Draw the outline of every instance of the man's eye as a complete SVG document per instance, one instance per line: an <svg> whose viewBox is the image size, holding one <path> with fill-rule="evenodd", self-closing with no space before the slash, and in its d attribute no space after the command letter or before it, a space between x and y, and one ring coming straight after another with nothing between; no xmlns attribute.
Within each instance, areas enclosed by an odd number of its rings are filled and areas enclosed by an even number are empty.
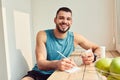
<svg viewBox="0 0 120 80"><path fill-rule="evenodd" d="M71 18L67 18L67 20L71 20Z"/></svg>

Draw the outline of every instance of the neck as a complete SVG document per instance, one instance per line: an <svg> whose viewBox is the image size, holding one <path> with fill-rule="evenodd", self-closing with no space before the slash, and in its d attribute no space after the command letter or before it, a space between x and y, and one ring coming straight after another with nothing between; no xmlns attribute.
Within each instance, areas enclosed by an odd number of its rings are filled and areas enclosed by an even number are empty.
<svg viewBox="0 0 120 80"><path fill-rule="evenodd" d="M64 33L60 33L57 29L54 29L54 34L56 38L63 39L66 37L67 33L68 32Z"/></svg>

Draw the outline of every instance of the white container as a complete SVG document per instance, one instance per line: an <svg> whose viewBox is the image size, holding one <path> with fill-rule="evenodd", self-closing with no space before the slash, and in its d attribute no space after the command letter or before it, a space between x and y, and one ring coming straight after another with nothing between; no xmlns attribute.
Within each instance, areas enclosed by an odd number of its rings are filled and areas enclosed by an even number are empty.
<svg viewBox="0 0 120 80"><path fill-rule="evenodd" d="M100 57L103 58L105 58L106 52L106 47L104 46L100 46L101 53Z"/></svg>

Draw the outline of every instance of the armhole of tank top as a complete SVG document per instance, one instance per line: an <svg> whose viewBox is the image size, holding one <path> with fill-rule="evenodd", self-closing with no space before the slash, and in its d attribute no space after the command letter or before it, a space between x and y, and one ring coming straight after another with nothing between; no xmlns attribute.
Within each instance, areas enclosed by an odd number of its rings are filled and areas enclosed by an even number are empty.
<svg viewBox="0 0 120 80"><path fill-rule="evenodd" d="M47 31L45 29L46 40L45 44L46 44L48 36Z"/></svg>
<svg viewBox="0 0 120 80"><path fill-rule="evenodd" d="M72 32L73 37L73 41L74 51L75 49L74 38L74 32Z"/></svg>

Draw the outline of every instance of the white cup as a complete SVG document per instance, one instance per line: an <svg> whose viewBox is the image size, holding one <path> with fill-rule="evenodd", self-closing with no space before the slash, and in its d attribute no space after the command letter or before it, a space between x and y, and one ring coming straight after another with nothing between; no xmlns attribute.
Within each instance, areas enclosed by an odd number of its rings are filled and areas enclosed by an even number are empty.
<svg viewBox="0 0 120 80"><path fill-rule="evenodd" d="M105 58L106 48L105 46L100 46L101 53L100 57L103 58Z"/></svg>

